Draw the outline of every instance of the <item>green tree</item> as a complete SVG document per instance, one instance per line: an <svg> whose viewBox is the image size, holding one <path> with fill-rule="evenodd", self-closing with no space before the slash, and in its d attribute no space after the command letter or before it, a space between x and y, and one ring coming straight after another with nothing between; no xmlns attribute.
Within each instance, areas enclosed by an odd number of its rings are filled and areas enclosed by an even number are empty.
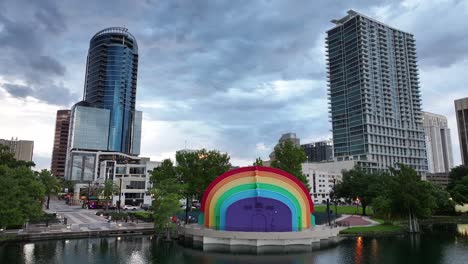
<svg viewBox="0 0 468 264"><path fill-rule="evenodd" d="M307 157L304 151L301 147L297 146L292 142L288 140L276 146L274 150L275 159L272 161L271 166L285 171L291 174L300 180L310 191L310 187L306 176L302 172L302 163L306 161Z"/></svg>
<svg viewBox="0 0 468 264"><path fill-rule="evenodd" d="M366 215L366 210L367 206L371 204L372 200L377 196L379 192L381 187L379 184L382 179L383 179L383 175L379 173L372 173L357 166L349 171L344 170L343 173L342 181L336 184L336 196L350 200L355 200L359 199L363 209L362 211L362 215Z"/></svg>
<svg viewBox="0 0 468 264"><path fill-rule="evenodd" d="M106 199L106 202L105 211L107 211L109 206L109 201L111 201L114 194L119 194L120 190L120 186L119 186L113 182L115 181L109 180L105 180L103 186L98 188L98 193Z"/></svg>
<svg viewBox="0 0 468 264"><path fill-rule="evenodd" d="M457 180L454 186L450 189L450 193L454 201L460 204L468 203L468 176L466 176L458 180Z"/></svg>
<svg viewBox="0 0 468 264"><path fill-rule="evenodd" d="M152 171L151 180L154 186L158 187L158 185L165 185L162 191L169 193L177 193L183 195L185 190L185 186L181 182L180 176L177 173L176 169L173 164L173 163L170 159L166 159L162 161L160 166L156 168Z"/></svg>
<svg viewBox="0 0 468 264"><path fill-rule="evenodd" d="M215 150L208 151L203 149L198 151L190 153L184 152L180 152L176 154L176 160L178 165L176 168L177 174L180 175L182 182L186 183L187 186L186 191L186 197L189 199L193 197L201 201L201 199L205 190L208 186L215 178L228 171L231 167L230 158L227 154L223 154Z"/></svg>
<svg viewBox="0 0 468 264"><path fill-rule="evenodd" d="M263 162L261 158L259 156L257 159L256 157L255 163L254 161L253 166L263 166Z"/></svg>
<svg viewBox="0 0 468 264"><path fill-rule="evenodd" d="M434 188L431 183L423 181L414 169L406 165L398 164L399 168L390 168L391 176L382 181L382 188L380 188L379 194L374 201L373 205L378 214L390 220L408 217L409 228L410 232L419 232L418 218L425 218L430 216L437 207L437 201L433 194Z"/></svg>
<svg viewBox="0 0 468 264"><path fill-rule="evenodd" d="M447 188L453 199L457 203L461 204L468 203L468 166L461 165L456 167L452 169L449 175L450 182Z"/></svg>
<svg viewBox="0 0 468 264"><path fill-rule="evenodd" d="M1 164L3 160L0 163L0 227L4 228L11 225L22 225L27 220L36 218L42 216L41 200L44 196L44 188L34 173L29 167L23 166L16 166L10 167L11 163L9 165Z"/></svg>
<svg viewBox="0 0 468 264"><path fill-rule="evenodd" d="M153 198L152 206L154 214L153 216L155 228L159 233L164 230L166 230L166 237L170 238L170 230L172 225L171 221L171 217L177 214L180 208L180 200L183 196L185 192L185 187L177 173L176 169L173 165L172 160L167 159L162 162L160 166L152 171L151 181L153 184L151 191Z"/></svg>
<svg viewBox="0 0 468 264"><path fill-rule="evenodd" d="M454 212L455 204L451 197L450 193L440 186L430 183L431 193L435 200L436 204L436 208L434 209L434 213L442 215L443 214L453 214Z"/></svg>
<svg viewBox="0 0 468 264"><path fill-rule="evenodd" d="M447 190L451 190L454 188L458 181L462 180L464 177L468 176L468 166L461 165L453 168L452 168L449 174L449 179L450 179L449 183L447 187Z"/></svg>
<svg viewBox="0 0 468 264"><path fill-rule="evenodd" d="M62 184L63 188L67 188L68 189L68 193L73 193L74 189L74 185L75 185L73 181L64 179L62 179Z"/></svg>
<svg viewBox="0 0 468 264"><path fill-rule="evenodd" d="M57 177L53 176L49 170L43 169L37 174L38 176L39 181L43 184L45 192L45 195L47 199L46 202L46 208L49 209L50 197L52 195L56 195L62 188L60 181Z"/></svg>

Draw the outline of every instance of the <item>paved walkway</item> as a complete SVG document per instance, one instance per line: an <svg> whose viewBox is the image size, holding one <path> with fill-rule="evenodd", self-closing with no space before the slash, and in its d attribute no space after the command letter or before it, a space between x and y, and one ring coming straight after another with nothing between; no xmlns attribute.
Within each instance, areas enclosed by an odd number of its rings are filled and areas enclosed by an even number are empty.
<svg viewBox="0 0 468 264"><path fill-rule="evenodd" d="M90 224L103 223L107 223L107 219L106 219L95 214L98 210L81 209L83 208L80 206L72 206L65 204L64 200L51 199L49 209L44 211L48 213L56 213L58 217L62 219L67 218L67 225L74 224Z"/></svg>
<svg viewBox="0 0 468 264"><path fill-rule="evenodd" d="M344 215L338 219L337 218L337 222L348 223L350 227L351 226L367 226L378 225L379 223L365 216L345 215Z"/></svg>

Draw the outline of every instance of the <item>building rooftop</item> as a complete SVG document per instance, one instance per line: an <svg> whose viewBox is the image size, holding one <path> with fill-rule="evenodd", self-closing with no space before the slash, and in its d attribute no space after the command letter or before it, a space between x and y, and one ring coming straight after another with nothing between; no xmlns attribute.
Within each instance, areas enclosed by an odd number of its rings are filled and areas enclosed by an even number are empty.
<svg viewBox="0 0 468 264"><path fill-rule="evenodd" d="M329 31L337 27L342 25L351 19L357 16L361 16L374 22L394 30L397 31L407 34L411 35L412 36L410 33L397 29L382 22L367 16L354 10L350 9L348 11L346 16L340 19L334 19L330 21L335 24L336 24L336 26L329 30Z"/></svg>

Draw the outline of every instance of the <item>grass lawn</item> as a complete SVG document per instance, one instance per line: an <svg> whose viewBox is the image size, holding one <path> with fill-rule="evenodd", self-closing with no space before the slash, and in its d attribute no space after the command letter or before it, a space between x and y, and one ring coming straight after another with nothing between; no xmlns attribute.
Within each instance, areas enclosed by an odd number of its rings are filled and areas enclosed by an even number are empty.
<svg viewBox="0 0 468 264"><path fill-rule="evenodd" d="M357 210L356 207L357 206L353 206L342 205L337 207L338 214L356 214L356 213L360 215L362 214L362 207L359 206ZM326 205L316 205L315 207L314 205L315 212L326 212ZM369 215L373 215L373 212L371 207L366 207L366 214ZM334 212L335 208L334 205L330 205L330 210L333 210Z"/></svg>
<svg viewBox="0 0 468 264"><path fill-rule="evenodd" d="M382 233L389 232L402 231L403 229L402 227L393 225L382 224L380 225L364 227L353 227L340 231L340 234L357 234L376 233Z"/></svg>

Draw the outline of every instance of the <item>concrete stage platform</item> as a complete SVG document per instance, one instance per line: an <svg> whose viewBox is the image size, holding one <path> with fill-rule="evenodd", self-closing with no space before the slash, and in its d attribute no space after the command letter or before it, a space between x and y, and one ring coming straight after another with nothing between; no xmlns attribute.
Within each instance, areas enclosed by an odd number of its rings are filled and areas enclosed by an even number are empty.
<svg viewBox="0 0 468 264"><path fill-rule="evenodd" d="M331 228L329 226L319 225L306 230L295 232L249 232L227 231L213 230L197 224L191 224L179 227L179 238L183 241L185 246L193 245L193 247L200 248L206 251L231 251L236 252L240 251L257 252L270 251L277 252L282 250L286 252L293 251L309 251L327 247L337 244L342 238L338 236L339 231L346 228L341 227Z"/></svg>

